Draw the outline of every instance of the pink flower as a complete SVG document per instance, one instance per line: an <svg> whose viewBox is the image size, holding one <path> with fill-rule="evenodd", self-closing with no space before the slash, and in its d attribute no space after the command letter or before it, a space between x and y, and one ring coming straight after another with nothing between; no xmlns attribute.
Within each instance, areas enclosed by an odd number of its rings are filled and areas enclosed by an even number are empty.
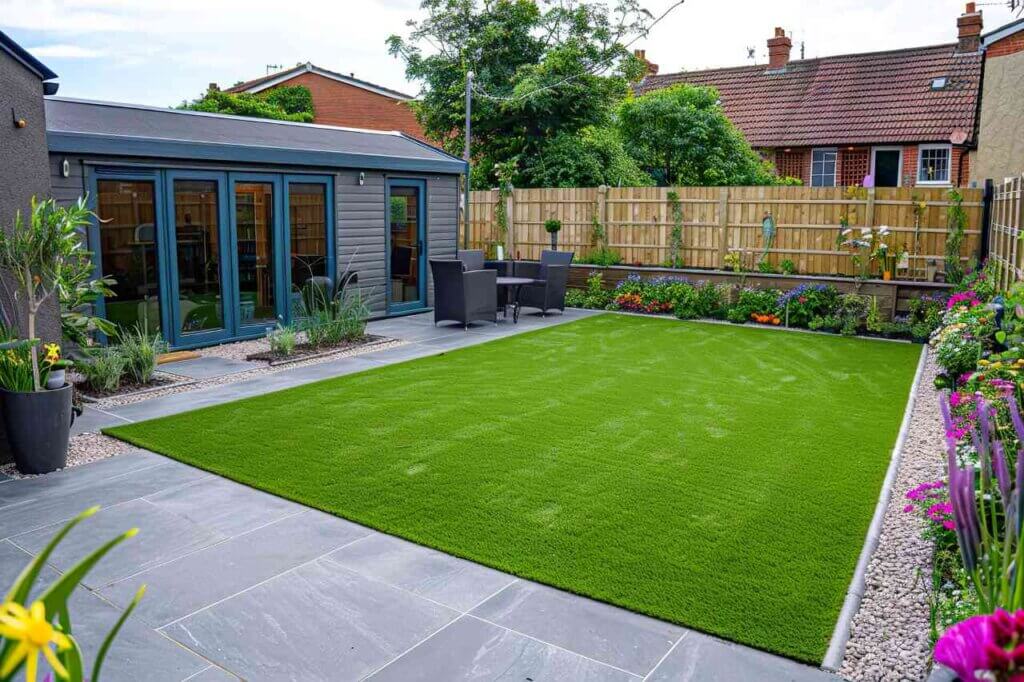
<svg viewBox="0 0 1024 682"><path fill-rule="evenodd" d="M950 520L947 520L942 523L943 527L947 530L951 531L955 530L955 525L954 521Z"/></svg>
<svg viewBox="0 0 1024 682"><path fill-rule="evenodd" d="M967 619L947 629L935 645L934 660L951 669L963 680L976 680L976 672L988 671L989 657L985 650L987 644L993 643L994 637L989 615L979 615Z"/></svg>
<svg viewBox="0 0 1024 682"><path fill-rule="evenodd" d="M955 407L959 406L962 400L961 395L957 392L952 392L949 398L949 403L951 407Z"/></svg>
<svg viewBox="0 0 1024 682"><path fill-rule="evenodd" d="M904 513L909 513L914 511L915 507L913 504L907 504L903 509Z"/></svg>

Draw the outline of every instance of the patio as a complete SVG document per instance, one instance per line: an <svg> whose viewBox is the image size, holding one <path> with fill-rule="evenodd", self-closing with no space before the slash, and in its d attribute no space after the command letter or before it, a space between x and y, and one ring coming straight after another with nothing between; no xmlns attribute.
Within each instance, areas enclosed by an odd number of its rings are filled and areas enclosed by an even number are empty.
<svg viewBox="0 0 1024 682"><path fill-rule="evenodd" d="M78 633L87 651L93 651L130 591L142 581L150 590L108 658L106 680L354 679L665 680L693 679L835 680L819 670L647 617L550 588L385 535L141 450L40 478L0 483L0 579L10 580L59 523L94 503L105 509L72 533L53 562L57 571L101 539L135 524L141 534L115 551L85 582L91 591L77 594ZM519 325L477 326L469 332L436 328L423 316L371 323L371 331L407 339L410 345L318 367L312 377L301 369L177 397L169 396L88 416L93 423L145 419L443 351L586 316L575 310L563 316L525 316Z"/></svg>

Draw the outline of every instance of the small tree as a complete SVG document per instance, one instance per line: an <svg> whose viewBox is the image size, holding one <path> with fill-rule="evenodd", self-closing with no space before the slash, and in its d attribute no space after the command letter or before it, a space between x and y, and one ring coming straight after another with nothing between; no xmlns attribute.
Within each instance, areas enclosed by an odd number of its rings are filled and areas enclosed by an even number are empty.
<svg viewBox="0 0 1024 682"><path fill-rule="evenodd" d="M544 227L550 236L552 250L557 250L557 236L562 227L561 221L553 218L545 220Z"/></svg>
<svg viewBox="0 0 1024 682"><path fill-rule="evenodd" d="M31 342L31 357L34 391L41 391L38 350L35 342L37 319L40 310L57 290L63 269L71 262L77 261L85 249L79 230L89 223L92 214L86 207L85 198L80 198L74 206L60 208L52 198L39 202L33 196L29 221L25 222L20 212L16 214L13 230L0 230L0 269L8 275L0 278L9 302L14 306L13 314L7 315L10 320L22 320L26 325L25 338Z"/></svg>

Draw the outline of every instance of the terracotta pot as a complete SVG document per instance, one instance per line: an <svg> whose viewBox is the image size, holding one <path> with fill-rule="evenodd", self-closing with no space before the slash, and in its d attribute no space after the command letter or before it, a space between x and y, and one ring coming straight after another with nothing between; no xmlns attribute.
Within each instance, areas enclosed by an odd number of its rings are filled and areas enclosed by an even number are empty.
<svg viewBox="0 0 1024 682"><path fill-rule="evenodd" d="M892 279L892 272L888 270L887 270L883 272L883 280L884 280L888 281Z"/></svg>

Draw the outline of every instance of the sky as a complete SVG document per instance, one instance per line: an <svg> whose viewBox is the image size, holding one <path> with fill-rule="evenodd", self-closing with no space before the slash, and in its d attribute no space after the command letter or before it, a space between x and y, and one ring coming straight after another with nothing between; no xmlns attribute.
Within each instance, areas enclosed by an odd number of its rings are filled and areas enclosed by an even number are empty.
<svg viewBox="0 0 1024 682"><path fill-rule="evenodd" d="M419 17L419 0L305 0L296 3L271 0L0 0L0 28L60 75L60 94L65 96L169 106L199 95L213 81L222 87L267 74L268 65L292 66L305 61L414 95L420 86L405 79L402 63L387 54L385 41L390 34L407 32L406 21ZM666 72L749 63L746 49L753 46L758 64L767 62L766 42L776 25L792 34L795 59L803 41L806 57L890 49L955 41L957 16L965 10L963 0L688 0L632 47L646 49L648 58ZM987 32L1015 18L1003 2L980 2ZM643 5L657 17L673 2L669 0L644 0Z"/></svg>

